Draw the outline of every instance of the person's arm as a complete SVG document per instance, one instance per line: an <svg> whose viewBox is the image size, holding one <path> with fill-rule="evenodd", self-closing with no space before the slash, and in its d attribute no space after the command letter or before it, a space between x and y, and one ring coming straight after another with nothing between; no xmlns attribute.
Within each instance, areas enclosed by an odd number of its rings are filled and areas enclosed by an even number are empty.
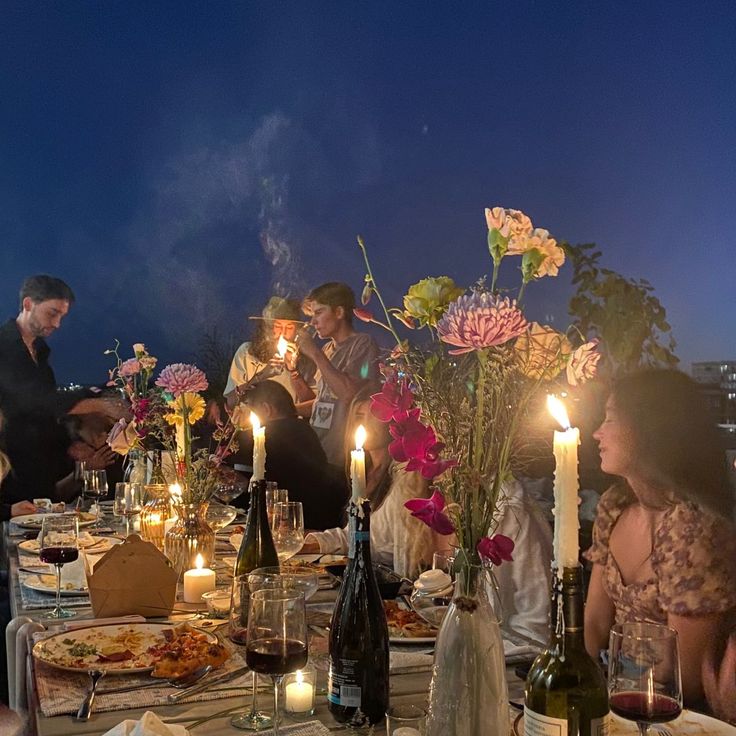
<svg viewBox="0 0 736 736"><path fill-rule="evenodd" d="M315 397L315 394L311 387L307 384L303 376L295 369L289 372L291 384L294 390L297 406L302 403L309 403L310 414L312 401Z"/></svg>
<svg viewBox="0 0 736 736"><path fill-rule="evenodd" d="M323 531L312 532L307 535L301 553L318 552L324 554L328 553L335 554L346 554L348 550L347 533L347 528L336 528Z"/></svg>
<svg viewBox="0 0 736 736"><path fill-rule="evenodd" d="M601 649L607 649L610 631L615 621L615 607L605 589L603 581L604 567L599 564L594 564L589 584L584 616L585 641L586 651L597 661Z"/></svg>
<svg viewBox="0 0 736 736"><path fill-rule="evenodd" d="M318 350L312 355L305 352L308 356L313 359L320 372L323 379L337 399L348 402L353 398L361 382L361 379L356 379L337 369L333 366L329 359L322 351Z"/></svg>
<svg viewBox="0 0 736 736"><path fill-rule="evenodd" d="M732 634L719 667L712 651L705 654L702 672L703 684L706 698L713 712L717 717L736 724L736 634Z"/></svg>
<svg viewBox="0 0 736 736"><path fill-rule="evenodd" d="M685 705L697 705L702 701L704 690L701 674L703 669L704 662L712 658L718 642L723 623L723 614L713 614L694 616L680 616L668 613L667 621L669 626L677 631L680 657L683 697Z"/></svg>
<svg viewBox="0 0 736 736"><path fill-rule="evenodd" d="M310 419L315 399L313 397L312 399L305 401L297 403L296 406L297 414L301 417L306 419Z"/></svg>

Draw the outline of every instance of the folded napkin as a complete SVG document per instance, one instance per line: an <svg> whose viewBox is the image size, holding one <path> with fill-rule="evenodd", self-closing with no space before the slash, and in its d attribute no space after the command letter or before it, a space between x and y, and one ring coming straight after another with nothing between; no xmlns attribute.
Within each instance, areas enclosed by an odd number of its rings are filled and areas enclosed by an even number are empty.
<svg viewBox="0 0 736 736"><path fill-rule="evenodd" d="M331 732L325 725L315 720L299 724L288 726L281 725L279 731L282 736L329 736ZM273 730L269 729L270 730L258 732L265 736L273 736Z"/></svg>
<svg viewBox="0 0 736 736"><path fill-rule="evenodd" d="M139 721L129 719L125 720L108 731L102 736L186 736L190 733L185 727L174 724L166 724L151 711L147 711Z"/></svg>

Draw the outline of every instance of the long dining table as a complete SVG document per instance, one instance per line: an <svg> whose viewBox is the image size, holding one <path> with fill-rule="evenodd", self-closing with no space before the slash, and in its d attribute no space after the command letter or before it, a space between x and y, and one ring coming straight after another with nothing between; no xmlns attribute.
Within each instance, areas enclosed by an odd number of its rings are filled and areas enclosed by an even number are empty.
<svg viewBox="0 0 736 736"><path fill-rule="evenodd" d="M86 723L72 720L71 711L57 715L44 715L37 680L39 676L38 665L31 654L29 645L24 678L28 705L29 732L42 736L67 736L71 734L103 734L125 719L139 719L147 711L153 711L166 723L183 725L195 734L233 734L239 732L229 724L232 715L249 707L252 695L249 676L234 681L235 685L223 685L215 699L174 704L136 705L136 693L132 692L124 708L112 710L100 705ZM390 697L392 705L409 704L426 707L431 674L431 653L424 649L424 657L415 655L416 647L392 645L392 668L390 674ZM58 623L45 620L44 616L54 603L50 595L48 609L25 608L21 591L21 572L17 544L25 538L7 522L3 526L3 555L7 564L11 614L20 620L27 618L40 623L50 630L58 630ZM324 666L326 643L313 640L323 655L323 666L317 668L317 695L314 715L292 721L288 715L282 716L282 727L287 735L296 723L318 722L331 733L340 734L354 733L350 729L337 723L329 713L325 692L327 675ZM510 699L519 702L523 695L523 683L514 673L514 665L508 664L507 671ZM270 686L264 678L257 693L259 708L268 713L272 712L273 701ZM94 621L94 615L89 604L76 607L73 622ZM307 606L324 609L335 598L336 590L319 592L316 603ZM78 678L81 695L87 685L87 673L71 676ZM100 687L112 687L116 678L108 676ZM186 614L172 617L167 620L178 621L192 617ZM226 626L220 629L220 639L225 638ZM385 727L381 724L374 732L381 733ZM325 636L323 631L312 636ZM41 631L34 638L45 636Z"/></svg>

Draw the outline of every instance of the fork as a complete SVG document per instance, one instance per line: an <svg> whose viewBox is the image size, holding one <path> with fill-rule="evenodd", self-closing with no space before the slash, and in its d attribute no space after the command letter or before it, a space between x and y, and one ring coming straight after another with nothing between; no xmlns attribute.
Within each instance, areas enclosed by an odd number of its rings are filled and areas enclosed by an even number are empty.
<svg viewBox="0 0 736 736"><path fill-rule="evenodd" d="M97 687L99 680L105 676L106 672L102 670L89 670L88 673L91 682L89 691L81 705L76 715L76 720L87 721L91 715Z"/></svg>

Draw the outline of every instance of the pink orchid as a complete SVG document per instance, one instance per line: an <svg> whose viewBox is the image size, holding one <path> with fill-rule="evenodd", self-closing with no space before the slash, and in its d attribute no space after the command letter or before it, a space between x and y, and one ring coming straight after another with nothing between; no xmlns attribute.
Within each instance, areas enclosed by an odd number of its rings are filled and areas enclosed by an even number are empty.
<svg viewBox="0 0 736 736"><path fill-rule="evenodd" d="M457 464L457 460L441 460L440 456L445 444L438 441L433 428L422 424L419 420L419 409L408 411L405 417L390 426L389 431L396 440L389 445L389 452L393 459L399 462L407 462L406 471L419 471L425 479L431 480Z"/></svg>
<svg viewBox="0 0 736 736"><path fill-rule="evenodd" d="M389 431L394 440L389 446L389 452L392 458L398 462L407 462L411 456L407 454L404 445L405 438L410 447L414 447L415 443L420 441L427 428L419 421L420 411L417 407L408 411L399 421L392 423L389 427Z"/></svg>
<svg viewBox="0 0 736 736"><path fill-rule="evenodd" d="M480 540L477 545L477 550L481 557L488 559L496 566L501 565L502 561L513 561L512 553L515 546L513 540L506 536L501 534L497 534L492 537L485 537Z"/></svg>
<svg viewBox="0 0 736 736"><path fill-rule="evenodd" d="M407 417L408 413L414 402L414 396L409 388L406 380L399 381L395 380L388 380L383 384L381 392L371 396L371 413L382 422L399 421Z"/></svg>
<svg viewBox="0 0 736 736"><path fill-rule="evenodd" d="M414 517L418 518L433 530L442 535L451 535L455 530L454 524L443 511L445 507L445 502L444 498L440 492L435 490L430 499L411 499L404 504Z"/></svg>

